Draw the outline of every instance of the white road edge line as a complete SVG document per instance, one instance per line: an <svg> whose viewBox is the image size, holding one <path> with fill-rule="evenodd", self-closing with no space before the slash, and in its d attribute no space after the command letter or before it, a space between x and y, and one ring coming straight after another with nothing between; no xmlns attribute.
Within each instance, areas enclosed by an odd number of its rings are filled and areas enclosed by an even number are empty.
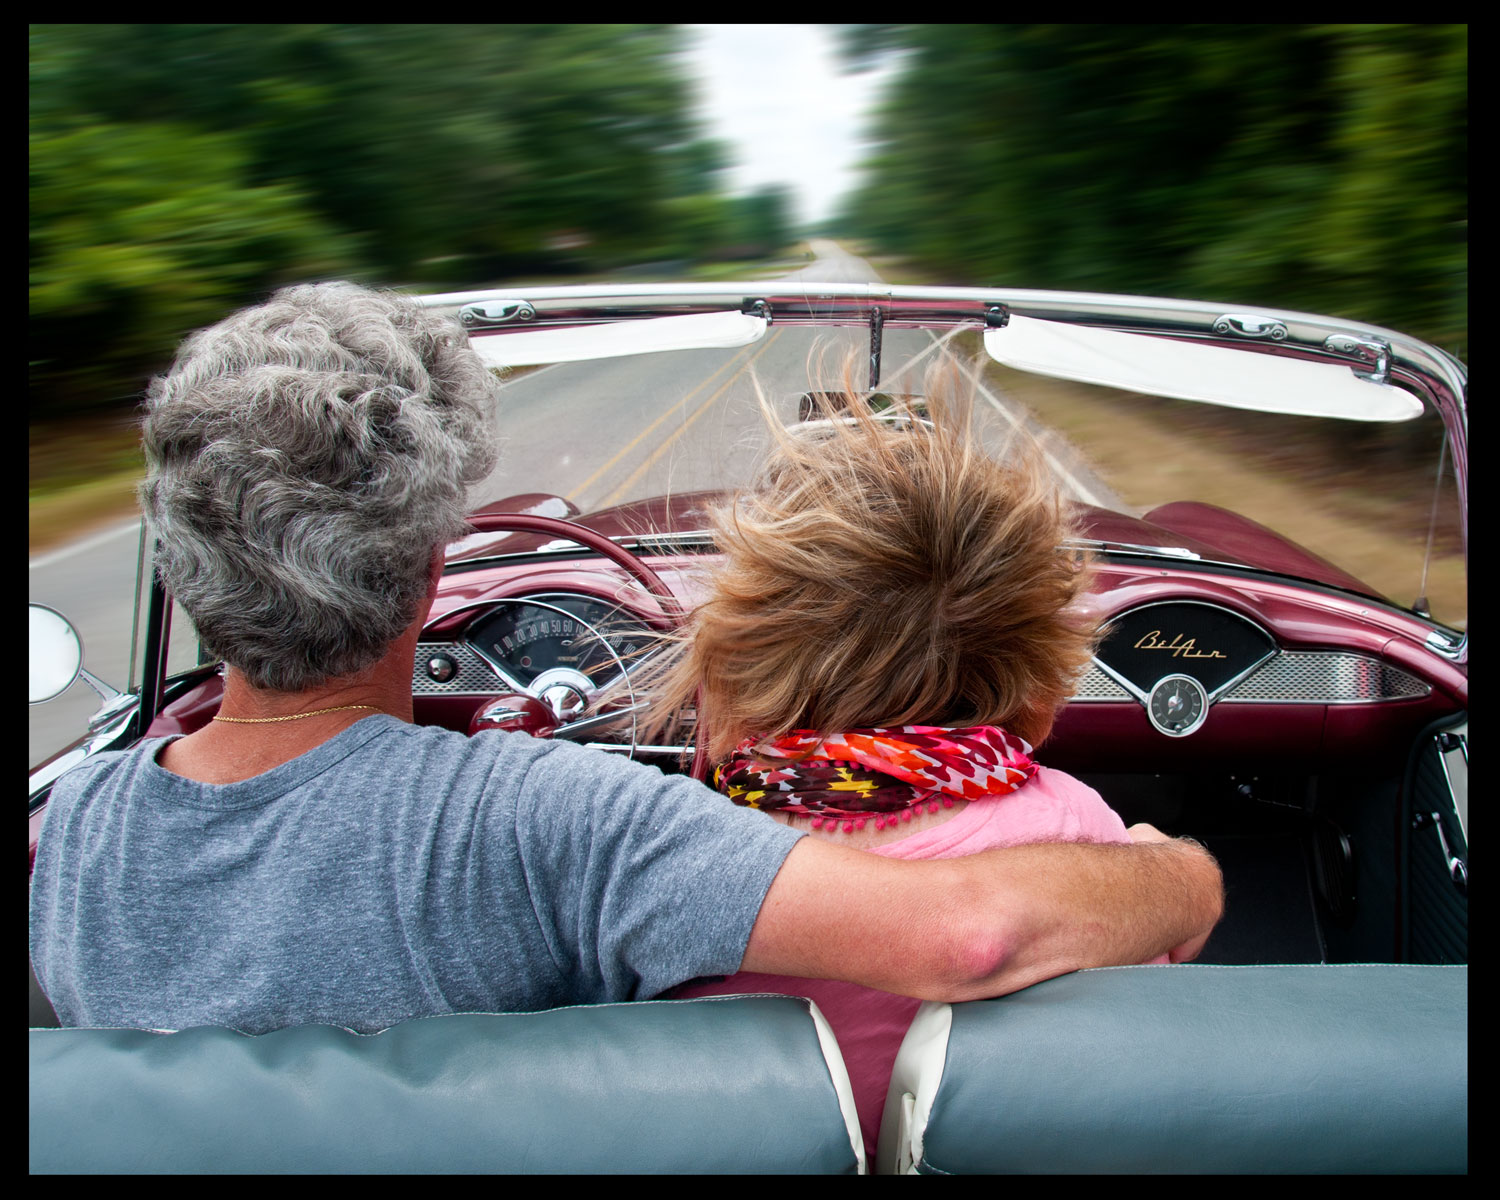
<svg viewBox="0 0 1500 1200"><path fill-rule="evenodd" d="M118 526L56 550L50 551L29 559L29 569L33 570L50 565L79 553L91 550L126 533L137 534L140 528L140 518L136 518L127 524Z"/></svg>

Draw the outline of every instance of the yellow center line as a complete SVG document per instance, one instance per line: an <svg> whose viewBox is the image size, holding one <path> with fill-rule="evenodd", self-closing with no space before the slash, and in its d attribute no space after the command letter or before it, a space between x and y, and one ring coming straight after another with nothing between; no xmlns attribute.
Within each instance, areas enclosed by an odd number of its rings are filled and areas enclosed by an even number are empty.
<svg viewBox="0 0 1500 1200"><path fill-rule="evenodd" d="M719 397L733 385L785 330L783 326L764 339L751 356L671 434L648 456L624 482L607 495L598 507L606 508L622 499L644 474L700 416L710 408Z"/></svg>
<svg viewBox="0 0 1500 1200"><path fill-rule="evenodd" d="M680 411L699 392L727 370L735 366L741 358L753 351L750 346L739 351L688 392L674 405L668 408L643 430L572 491L568 498L578 505L586 490L676 411Z"/></svg>

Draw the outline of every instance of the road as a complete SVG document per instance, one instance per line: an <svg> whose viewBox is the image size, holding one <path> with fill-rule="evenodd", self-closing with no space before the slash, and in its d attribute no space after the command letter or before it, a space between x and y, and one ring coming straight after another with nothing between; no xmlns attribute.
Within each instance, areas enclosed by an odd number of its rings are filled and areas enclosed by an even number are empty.
<svg viewBox="0 0 1500 1200"><path fill-rule="evenodd" d="M499 421L503 450L497 469L470 492L473 507L521 491L562 494L585 512L636 497L750 484L765 437L761 398L783 417L791 416L810 376L826 387L837 386L846 363L858 388L866 385L868 337L863 328L821 333L775 324L761 340L734 351L710 350L644 355L546 367L506 383ZM63 611L80 631L88 669L109 684L123 688L128 674L138 541L136 525L125 525L38 558L30 563L30 599ZM98 706L98 697L80 681L56 701L30 709L29 749L33 765L75 738ZM944 351L930 333L889 329L884 340L882 389L921 391L921 372ZM818 282L880 282L870 265L829 241L815 241L815 260L789 277ZM1003 441L1016 421L1000 396L981 390L981 408L992 410L994 435ZM1099 484L1074 473L1072 487L1080 499L1109 503ZM190 639L174 638L174 670L192 664L194 651ZM180 609L173 625L186 627Z"/></svg>

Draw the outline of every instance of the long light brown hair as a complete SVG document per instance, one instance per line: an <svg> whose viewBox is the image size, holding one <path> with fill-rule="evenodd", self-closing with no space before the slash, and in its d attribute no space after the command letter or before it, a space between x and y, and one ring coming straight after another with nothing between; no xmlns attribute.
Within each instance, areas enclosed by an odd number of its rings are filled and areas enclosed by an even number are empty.
<svg viewBox="0 0 1500 1200"><path fill-rule="evenodd" d="M811 395L814 420L790 428L761 400L773 441L759 484L712 513L721 559L679 642L645 675L658 730L670 727L673 714L696 699L699 722L706 722L710 762L720 762L745 737L774 737L799 728L828 733L859 727L911 724L1002 726L1035 744L1043 739L1095 647L1095 625L1068 608L1088 583L1087 562L1060 547L1074 529L1071 511L1033 438L1017 433L999 459L988 454L974 429L972 393L951 364L928 371L924 410L893 420L856 390Z"/></svg>

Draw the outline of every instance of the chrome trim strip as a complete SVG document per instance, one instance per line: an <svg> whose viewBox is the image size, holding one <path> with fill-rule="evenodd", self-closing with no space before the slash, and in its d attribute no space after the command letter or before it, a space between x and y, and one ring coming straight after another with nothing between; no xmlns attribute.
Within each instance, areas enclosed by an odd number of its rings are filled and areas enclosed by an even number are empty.
<svg viewBox="0 0 1500 1200"><path fill-rule="evenodd" d="M1282 651L1251 678L1247 678L1224 702L1239 703L1282 703L1331 704L1379 703L1421 698L1430 694L1432 687L1407 671L1368 656L1340 651Z"/></svg>
<svg viewBox="0 0 1500 1200"><path fill-rule="evenodd" d="M666 551L676 549L696 551L712 551L717 549L711 533L707 530L651 532L624 536L613 537L609 539L625 549Z"/></svg>
<svg viewBox="0 0 1500 1200"><path fill-rule="evenodd" d="M477 654L466 642L423 643L419 642L413 668L413 696L446 695L495 695L508 685L497 675L492 666ZM437 654L446 654L454 659L458 667L458 673L450 681L442 682L431 679L425 672L425 661Z"/></svg>
<svg viewBox="0 0 1500 1200"><path fill-rule="evenodd" d="M688 745L677 746L671 745L638 745L633 748L637 755L685 755L691 759L695 751L695 747ZM600 742L585 742L586 748L623 753L627 752L632 748L624 744Z"/></svg>
<svg viewBox="0 0 1500 1200"><path fill-rule="evenodd" d="M1431 686L1411 673L1368 656L1339 651L1276 651L1239 679L1230 691L1216 692L1210 703L1245 704L1269 703L1323 705L1385 703L1421 698L1431 694ZM1144 706L1150 697L1096 658L1079 681L1078 689L1067 703L1116 702L1133 699Z"/></svg>
<svg viewBox="0 0 1500 1200"><path fill-rule="evenodd" d="M1439 761L1464 841L1468 846L1467 819L1467 778L1468 764L1467 741L1467 723L1460 730L1446 731L1435 738ZM1464 780L1462 803L1460 802L1459 789L1455 786L1448 756L1455 751L1444 748L1445 737L1457 740L1457 751L1462 755Z"/></svg>
<svg viewBox="0 0 1500 1200"><path fill-rule="evenodd" d="M1448 841L1444 828L1441 814L1433 811L1430 815L1431 823L1437 834L1442 852L1452 881L1459 891L1466 894L1467 886L1467 873L1466 860L1455 855Z"/></svg>
<svg viewBox="0 0 1500 1200"><path fill-rule="evenodd" d="M1149 693L1140 689L1133 683L1121 675L1095 656L1094 664L1108 677L1125 689L1129 697L1133 698L1144 707L1148 701Z"/></svg>
<svg viewBox="0 0 1500 1200"><path fill-rule="evenodd" d="M1424 643L1428 649L1442 657L1451 661L1465 662L1467 659L1468 633L1465 629L1457 642L1452 641L1442 630L1435 629L1429 633Z"/></svg>
<svg viewBox="0 0 1500 1200"><path fill-rule="evenodd" d="M1068 538L1061 543L1064 548L1078 548L1104 552L1126 553L1202 561L1201 555L1186 548L1139 544L1084 538Z"/></svg>

